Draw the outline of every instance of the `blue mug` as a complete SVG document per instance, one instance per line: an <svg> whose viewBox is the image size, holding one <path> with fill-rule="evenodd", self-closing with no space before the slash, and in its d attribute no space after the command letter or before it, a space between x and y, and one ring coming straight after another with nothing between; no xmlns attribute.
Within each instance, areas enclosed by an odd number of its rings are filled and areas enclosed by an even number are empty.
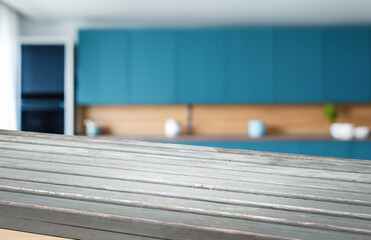
<svg viewBox="0 0 371 240"><path fill-rule="evenodd" d="M263 121L259 120L250 120L248 123L248 134L251 138L255 138L263 136L265 133L265 125Z"/></svg>

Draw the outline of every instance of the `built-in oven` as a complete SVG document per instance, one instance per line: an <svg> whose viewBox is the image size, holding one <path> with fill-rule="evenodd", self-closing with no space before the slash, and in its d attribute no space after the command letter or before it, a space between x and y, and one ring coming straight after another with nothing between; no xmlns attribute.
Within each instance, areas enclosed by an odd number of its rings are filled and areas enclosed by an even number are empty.
<svg viewBox="0 0 371 240"><path fill-rule="evenodd" d="M21 49L21 130L39 132L64 134L64 98L64 69L65 49L64 45L52 45L22 44Z"/></svg>
<svg viewBox="0 0 371 240"><path fill-rule="evenodd" d="M56 98L48 98L50 99L42 98L34 98L30 99L22 99L21 120L21 131L28 131L49 133L53 133L64 134L64 103L62 99Z"/></svg>

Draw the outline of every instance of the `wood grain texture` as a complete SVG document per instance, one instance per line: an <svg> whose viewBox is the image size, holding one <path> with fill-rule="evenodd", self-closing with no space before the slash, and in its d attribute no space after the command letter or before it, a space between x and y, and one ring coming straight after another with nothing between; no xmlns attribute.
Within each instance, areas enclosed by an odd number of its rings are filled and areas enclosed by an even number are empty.
<svg viewBox="0 0 371 240"><path fill-rule="evenodd" d="M166 105L146 106L142 105L138 106L122 106L118 105L116 106L86 106L77 108L77 128L76 130L79 134L84 132L83 120L88 118L94 121L100 125L103 133L112 134L164 134L164 129L165 121L170 118L173 118L181 124L183 131L186 131L186 105Z"/></svg>
<svg viewBox="0 0 371 240"><path fill-rule="evenodd" d="M371 165L369 161L317 157L287 154L143 142L130 140L120 140L0 130L0 228L27 231L56 236L81 239L266 239L371 239Z"/></svg>
<svg viewBox="0 0 371 240"><path fill-rule="evenodd" d="M259 119L265 121L267 128L267 133L272 134L328 134L330 125L324 114L324 104L307 104L297 105L293 104L291 105L194 105L192 108L193 134L247 134L247 121L254 119ZM101 124L106 133L115 134L163 134L164 123L167 118L173 118L179 121L185 131L187 120L187 110L186 106L163 105L161 106L86 106L78 108L77 129L78 134L83 132L82 120L88 118ZM338 122L349 122L359 126L366 126L371 127L371 104L340 104Z"/></svg>
<svg viewBox="0 0 371 240"><path fill-rule="evenodd" d="M258 119L266 122L267 133L272 134L320 134L329 133L330 125L324 114L324 105L319 104L307 105L195 105L193 108L193 114L194 132L198 134L240 134L247 133L247 121L254 119ZM371 104L348 104L344 105L339 105L339 113L338 122L347 122L355 124L357 126L366 126L371 127Z"/></svg>

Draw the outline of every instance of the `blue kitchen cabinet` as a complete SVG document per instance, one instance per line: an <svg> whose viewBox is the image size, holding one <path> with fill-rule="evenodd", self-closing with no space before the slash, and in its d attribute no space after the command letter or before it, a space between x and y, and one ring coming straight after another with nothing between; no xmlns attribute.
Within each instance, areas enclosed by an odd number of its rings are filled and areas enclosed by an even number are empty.
<svg viewBox="0 0 371 240"><path fill-rule="evenodd" d="M351 143L349 142L335 141L299 141L298 143L297 141L298 147L298 154L310 155L319 156L331 157L348 158L353 158L352 153L351 155L350 147Z"/></svg>
<svg viewBox="0 0 371 240"><path fill-rule="evenodd" d="M309 141L307 142L298 142L298 154L311 155L322 156L326 156L326 148L327 142L323 141Z"/></svg>
<svg viewBox="0 0 371 240"><path fill-rule="evenodd" d="M171 143L191 145L225 148L260 151L264 151L284 153L288 153L310 155L327 157L348 158L371 160L371 141L295 141L258 141L202 141L170 142Z"/></svg>
<svg viewBox="0 0 371 240"><path fill-rule="evenodd" d="M297 146L297 142L285 141L224 141L198 141L196 142L171 142L171 143L191 145L203 146L223 148L240 149L244 150L263 151L275 152L286 153L298 153Z"/></svg>
<svg viewBox="0 0 371 240"><path fill-rule="evenodd" d="M331 157L346 158L353 158L353 157L350 150L351 142L347 141L328 141L324 143L325 147L325 151L323 156Z"/></svg>
<svg viewBox="0 0 371 240"><path fill-rule="evenodd" d="M364 141L366 142L360 141L355 141L351 143L350 148L351 154L351 158L370 160L371 160L371 141Z"/></svg>
<svg viewBox="0 0 371 240"><path fill-rule="evenodd" d="M79 32L79 47L77 85L77 103L84 105L95 104L116 104L127 103L130 101L129 60L129 32L121 30L84 30Z"/></svg>
<svg viewBox="0 0 371 240"><path fill-rule="evenodd" d="M312 28L288 28L286 29L275 29L273 35L273 53L274 69L273 73L274 79L274 100L278 103L314 103L323 101L323 92L321 60L322 55L321 50L321 30Z"/></svg>
<svg viewBox="0 0 371 240"><path fill-rule="evenodd" d="M225 31L221 29L189 29L177 31L176 39L177 57L176 55L177 79L177 94L179 103L225 103L226 100L225 93L226 84L225 79Z"/></svg>
<svg viewBox="0 0 371 240"><path fill-rule="evenodd" d="M81 105L104 104L236 104L273 103L315 103L338 102L371 102L371 28L343 28L235 28L225 29L219 28L170 30L166 29L100 30L80 30L79 35L79 46L78 50L76 95L77 103Z"/></svg>
<svg viewBox="0 0 371 240"><path fill-rule="evenodd" d="M272 72L273 68L272 55L272 30L268 28L244 28L240 29L234 29L226 30L226 48L227 53L226 72L226 87L227 103L271 103L273 100L273 77Z"/></svg>
<svg viewBox="0 0 371 240"><path fill-rule="evenodd" d="M99 92L99 61L97 57L99 56L99 49L100 43L99 34L95 31L79 31L79 43L77 67L76 95L76 100L78 104L95 104L95 97Z"/></svg>
<svg viewBox="0 0 371 240"><path fill-rule="evenodd" d="M284 153L297 153L297 149L298 147L296 142L284 141L261 141L259 142L246 142L246 146L244 149L250 150L263 151L275 152Z"/></svg>
<svg viewBox="0 0 371 240"><path fill-rule="evenodd" d="M371 64L370 59L370 49L371 41L369 28L333 28L323 30L323 67L324 89L324 94L326 102L367 102L371 101L371 81L370 68Z"/></svg>
<svg viewBox="0 0 371 240"><path fill-rule="evenodd" d="M167 142L169 143L180 144L189 145L202 146L211 147L224 148L241 149L245 149L246 145L246 143L244 142L231 142L213 141L197 141L191 142L187 141L185 142Z"/></svg>
<svg viewBox="0 0 371 240"><path fill-rule="evenodd" d="M176 97L176 85L175 46L175 32L168 30L133 30L131 33L130 67L131 81L130 89L132 102L140 104L150 104L175 103Z"/></svg>
<svg viewBox="0 0 371 240"><path fill-rule="evenodd" d="M128 51L129 53L129 33L125 31L119 31L115 30L104 34L101 38L102 42L100 50L101 51L100 66L100 89L101 103L110 104L118 104L128 102L130 101L130 92L129 67L130 65Z"/></svg>

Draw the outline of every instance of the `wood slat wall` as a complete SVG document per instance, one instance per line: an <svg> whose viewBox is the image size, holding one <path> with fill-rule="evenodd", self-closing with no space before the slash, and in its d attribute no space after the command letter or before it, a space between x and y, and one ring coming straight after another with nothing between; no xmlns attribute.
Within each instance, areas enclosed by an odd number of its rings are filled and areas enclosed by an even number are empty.
<svg viewBox="0 0 371 240"><path fill-rule="evenodd" d="M247 121L253 119L259 119L265 121L267 128L267 133L294 134L328 133L330 125L324 114L324 105L253 105L253 106L239 105L231 106L225 105L223 106L193 106L194 128L195 132L201 134L213 134L217 133L234 134L242 134L247 132ZM371 127L371 104L360 105L339 105L339 113L338 122L349 122L359 126L367 126Z"/></svg>
<svg viewBox="0 0 371 240"><path fill-rule="evenodd" d="M91 106L79 107L77 110L77 121L76 125L78 134L84 132L83 120L87 118L93 120L101 126L104 133L113 134L164 134L164 126L166 119L173 118L181 124L183 129L185 129L186 123L186 105L157 105L155 106Z"/></svg>
<svg viewBox="0 0 371 240"><path fill-rule="evenodd" d="M267 133L290 134L310 134L314 133L325 134L329 132L329 123L324 115L324 105L320 104L314 105L196 105L192 107L192 115L195 134L245 134L247 131L247 122L252 119L260 119L267 123ZM184 130L187 122L187 108L183 105L176 106L87 106L78 108L79 117L77 123L79 133L83 133L82 120L85 118L89 118L102 125L106 133L119 134L163 134L164 123L167 118L173 118L180 122ZM338 122L349 122L359 126L367 126L371 127L371 104L344 104L339 106L339 115Z"/></svg>
<svg viewBox="0 0 371 240"><path fill-rule="evenodd" d="M329 158L262 152L154 143L124 140L117 140L0 130L0 228L18 230L86 240L117 239L200 239L204 240L229 239L371 239L371 165L369 161Z"/></svg>

